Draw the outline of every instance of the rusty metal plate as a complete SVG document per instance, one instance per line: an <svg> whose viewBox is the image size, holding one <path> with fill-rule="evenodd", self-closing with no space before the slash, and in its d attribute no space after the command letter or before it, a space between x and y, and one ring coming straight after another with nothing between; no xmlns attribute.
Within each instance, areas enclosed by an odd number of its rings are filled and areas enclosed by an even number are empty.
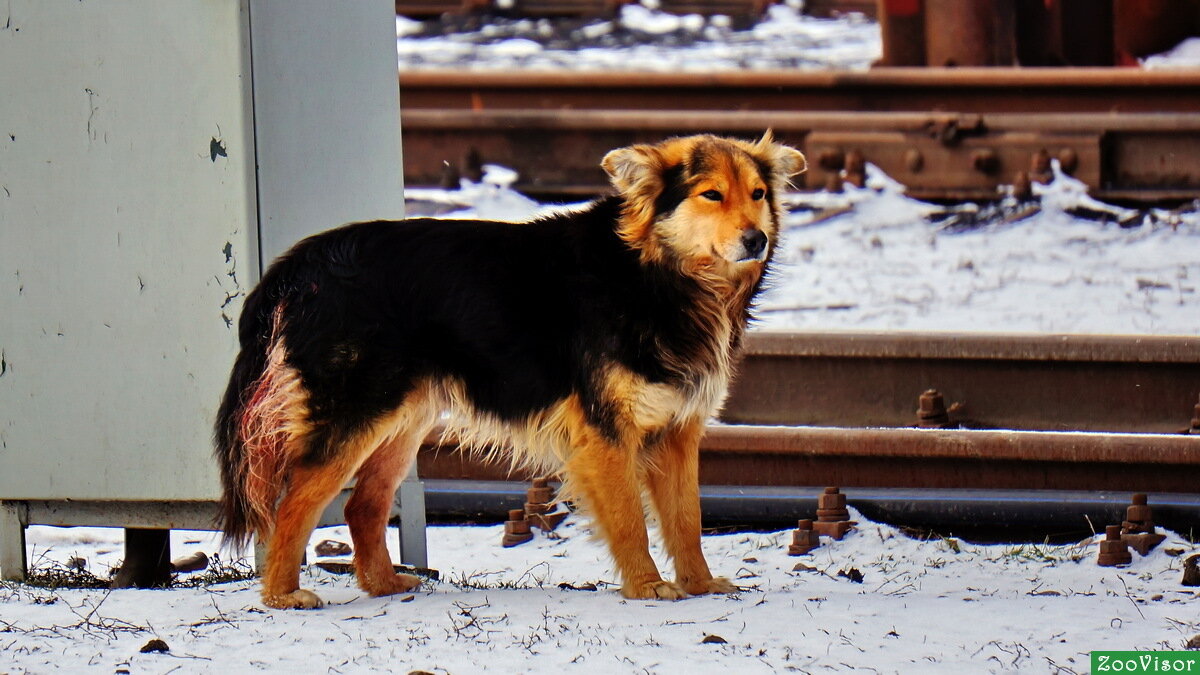
<svg viewBox="0 0 1200 675"><path fill-rule="evenodd" d="M1073 168L1072 175L1093 187L1101 186L1100 133L1063 134L1030 132L982 132L948 142L939 137L938 129L931 125L929 129L910 132L880 132L812 131L804 145L812 164L821 174L808 181L819 185L827 182L827 176L841 170L836 161L820 161L824 158L836 158L857 150L867 162L872 163L913 190L935 189L979 192L985 195L995 195L997 184L1011 184L1018 171L1030 172L1038 152L1066 159Z"/></svg>

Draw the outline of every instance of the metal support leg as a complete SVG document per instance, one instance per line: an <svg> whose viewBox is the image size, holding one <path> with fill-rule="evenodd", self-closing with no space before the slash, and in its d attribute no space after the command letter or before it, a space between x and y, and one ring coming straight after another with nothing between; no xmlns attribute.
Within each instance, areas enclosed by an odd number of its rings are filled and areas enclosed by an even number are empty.
<svg viewBox="0 0 1200 675"><path fill-rule="evenodd" d="M7 501L0 501L0 579L8 581L24 582L27 575L27 567L25 529L27 517L25 513L26 506L23 502Z"/></svg>
<svg viewBox="0 0 1200 675"><path fill-rule="evenodd" d="M400 514L399 538L401 563L414 567L428 568L426 532L426 520L424 487L417 474L417 463L413 462L410 472L402 482L398 491Z"/></svg>

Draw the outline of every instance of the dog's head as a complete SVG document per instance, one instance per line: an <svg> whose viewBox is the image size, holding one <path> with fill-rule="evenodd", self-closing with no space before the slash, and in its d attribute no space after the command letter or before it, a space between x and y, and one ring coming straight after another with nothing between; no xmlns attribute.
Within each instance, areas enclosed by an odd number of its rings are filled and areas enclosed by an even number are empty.
<svg viewBox="0 0 1200 675"><path fill-rule="evenodd" d="M799 151L775 142L769 130L757 143L706 135L670 139L656 145L637 145L612 151L601 162L625 203L619 235L647 261L679 263L684 269L703 269L729 278L743 271L760 270L772 253L778 236L780 215L779 196L791 176L806 170L806 161Z"/></svg>

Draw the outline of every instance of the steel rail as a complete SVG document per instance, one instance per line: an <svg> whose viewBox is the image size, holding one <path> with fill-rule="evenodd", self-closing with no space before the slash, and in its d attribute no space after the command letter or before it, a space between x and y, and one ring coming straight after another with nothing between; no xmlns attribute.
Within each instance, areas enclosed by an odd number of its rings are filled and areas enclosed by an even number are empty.
<svg viewBox="0 0 1200 675"><path fill-rule="evenodd" d="M902 427L916 424L919 397L928 388L942 393L952 423L975 428L1064 431L1094 431L1171 434L1188 428L1200 396L1200 337L1174 336L1051 335L954 333L794 332L753 331L747 335L739 371L721 418L735 424Z"/></svg>
<svg viewBox="0 0 1200 675"><path fill-rule="evenodd" d="M747 71L692 73L625 72L506 72L446 70L408 70L398 73L403 105L411 109L523 109L782 110L911 111L944 110L980 113L1019 112L1193 112L1200 109L1200 70L1147 71L1139 69L1087 68L882 68L859 72Z"/></svg>
<svg viewBox="0 0 1200 675"><path fill-rule="evenodd" d="M701 443L700 482L706 485L779 486L827 485L901 488L1018 489L1195 493L1200 485L1200 436L1185 435L908 429L904 428L859 429L816 427L715 426L711 426ZM419 456L419 472L424 478L464 480L510 480L517 477L504 466L485 463L473 455L457 451L453 443L442 446L430 437Z"/></svg>
<svg viewBox="0 0 1200 675"><path fill-rule="evenodd" d="M536 193L597 194L605 189L606 179L598 167L599 159L611 148L638 142L653 142L672 135L703 132L751 136L772 128L780 139L805 151L810 156L810 171L796 178L798 188L822 187L838 176L848 154L855 151L907 185L913 196L949 199L995 199L998 184L1020 183L1018 172L1035 173L1035 156L1044 155L1042 172L1048 174L1050 156L1057 156L1070 173L1087 184L1100 198L1148 201L1193 199L1200 189L1200 115L1179 112L977 113L938 112L706 110L423 108L406 105L402 113L406 181L411 185L438 184L445 166L469 154L512 167L522 176L518 189Z"/></svg>

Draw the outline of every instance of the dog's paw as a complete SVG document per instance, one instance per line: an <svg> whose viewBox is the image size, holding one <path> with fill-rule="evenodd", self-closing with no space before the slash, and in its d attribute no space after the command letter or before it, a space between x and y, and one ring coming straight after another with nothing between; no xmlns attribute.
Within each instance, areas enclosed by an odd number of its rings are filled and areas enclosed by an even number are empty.
<svg viewBox="0 0 1200 675"><path fill-rule="evenodd" d="M264 605L277 609L313 609L321 607L324 603L315 593L304 589L298 589L289 593L279 594L268 594L264 592L262 599Z"/></svg>
<svg viewBox="0 0 1200 675"><path fill-rule="evenodd" d="M742 589L732 583L728 578L721 577L717 577L706 580L690 583L685 586L687 593L694 595L717 594L728 594L740 592Z"/></svg>
<svg viewBox="0 0 1200 675"><path fill-rule="evenodd" d="M391 574L383 579L372 579L366 580L360 579L360 587L369 594L376 597L385 596L411 591L419 586L422 581L419 577L407 574Z"/></svg>
<svg viewBox="0 0 1200 675"><path fill-rule="evenodd" d="M635 585L622 587L622 595L631 599L648 599L677 600L686 598L688 594L677 583L660 580Z"/></svg>

